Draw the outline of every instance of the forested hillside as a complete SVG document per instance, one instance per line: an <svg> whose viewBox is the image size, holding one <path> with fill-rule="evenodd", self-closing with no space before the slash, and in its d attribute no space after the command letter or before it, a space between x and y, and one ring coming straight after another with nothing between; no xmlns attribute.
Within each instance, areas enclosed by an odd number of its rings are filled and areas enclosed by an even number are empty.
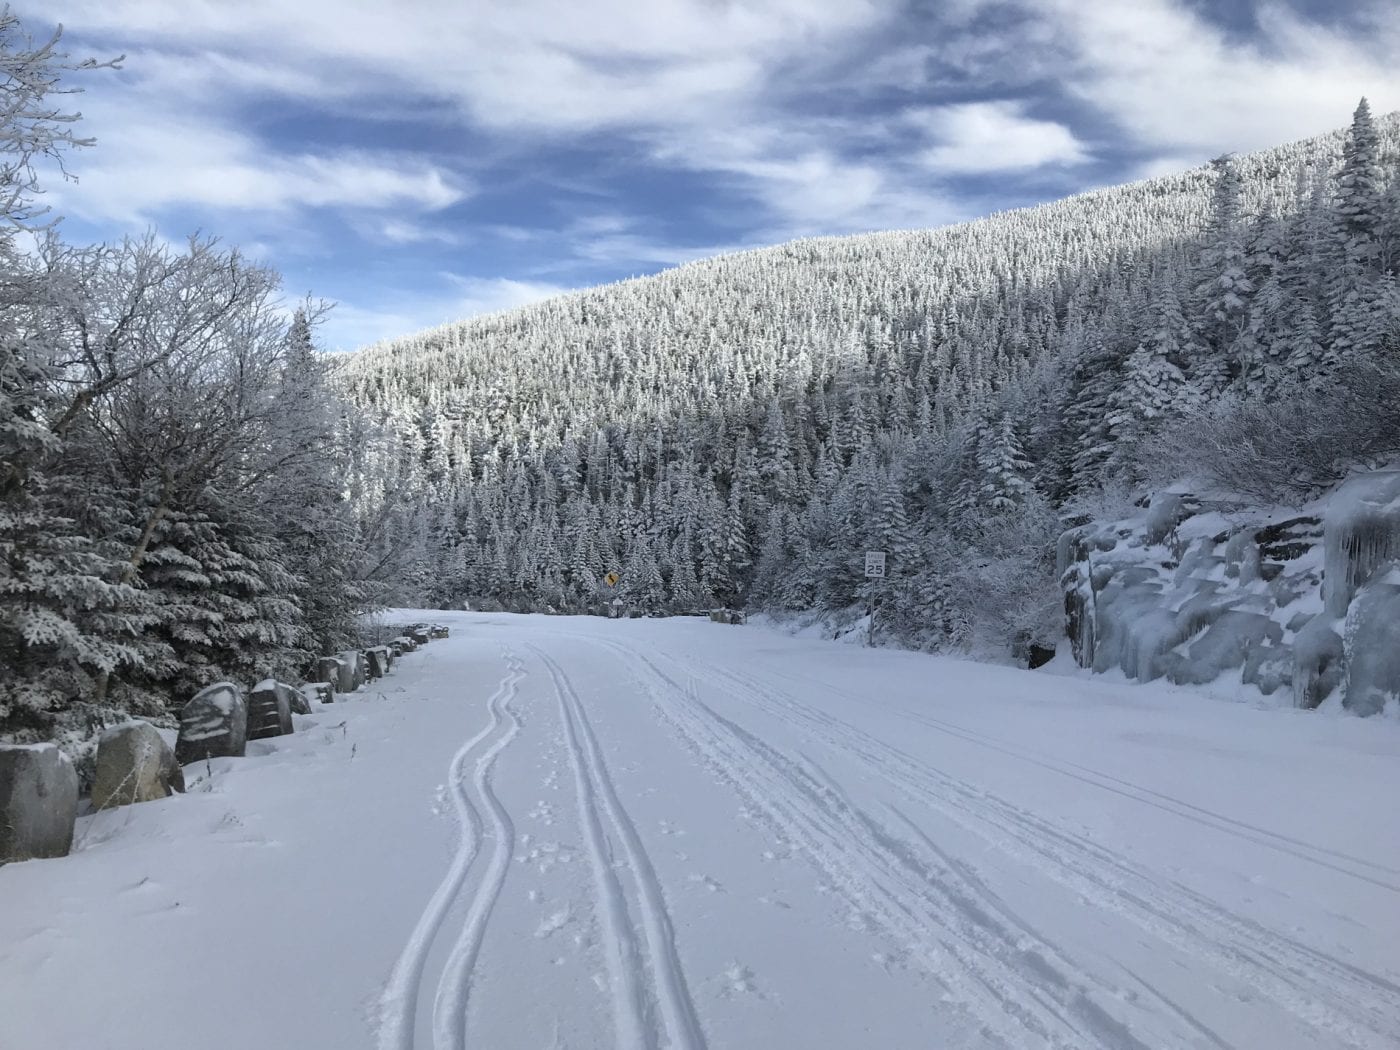
<svg viewBox="0 0 1400 1050"><path fill-rule="evenodd" d="M865 598L861 554L868 548L891 552L891 579L882 595L881 630L900 644L1007 649L1055 639L1062 627L1052 548L1068 520L1121 507L1152 483L1185 476L1268 500L1301 497L1339 478L1351 463L1400 451L1393 397L1400 386L1400 121L1373 118L1363 100L1346 131L1152 180L938 230L805 241L723 257L372 347L342 360L335 381L388 435L356 463L357 505L380 523L375 542L415 565L404 600L518 609L595 610L618 594L634 609L661 613L726 603L773 609L847 609Z"/></svg>
<svg viewBox="0 0 1400 1050"><path fill-rule="evenodd" d="M1063 628L1054 541L1071 523L1112 519L1155 484L1186 477L1263 501L1310 497L1360 462L1385 463L1400 453L1400 121L1358 108L1348 131L1188 172L939 230L805 241L715 259L446 328L328 361L314 347L317 303L296 310L281 298L278 274L212 239L174 246L154 235L91 247L66 243L43 210L42 165L88 146L66 101L70 79L103 64L71 61L52 42L35 46L8 12L0 22L0 570L0 737L22 740L88 735L110 717L163 717L208 683L295 674L353 641L361 614L377 602L567 611L690 612L713 605L850 614L872 596L860 570L866 548L890 552L890 578L879 586L879 633L896 644L1005 653L1055 641Z"/></svg>

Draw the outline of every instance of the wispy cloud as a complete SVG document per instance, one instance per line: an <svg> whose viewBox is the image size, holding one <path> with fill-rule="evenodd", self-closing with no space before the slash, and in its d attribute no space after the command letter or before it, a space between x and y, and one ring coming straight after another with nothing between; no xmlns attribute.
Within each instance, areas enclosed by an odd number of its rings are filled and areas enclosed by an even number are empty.
<svg viewBox="0 0 1400 1050"><path fill-rule="evenodd" d="M937 144L921 152L920 161L933 172L959 174L1025 170L1052 164L1076 164L1088 159L1085 150L1069 128L1062 124L1026 117L1022 103L998 101L935 107L911 114L912 122L926 130Z"/></svg>
<svg viewBox="0 0 1400 1050"><path fill-rule="evenodd" d="M1048 0L1044 7L1070 60L1065 69L1066 85L1078 97L1115 120L1123 133L1168 153L1192 148L1204 153L1257 148L1316 133L1343 124L1359 97L1368 94L1381 109L1400 108L1400 82L1394 74L1394 57L1400 47L1400 27L1389 4L1389 17L1375 22L1366 33L1320 24L1277 2L1257 5L1258 35L1245 41L1229 34L1188 5L1167 0L1139 0L1132 4L1083 3L1079 0Z"/></svg>
<svg viewBox="0 0 1400 1050"><path fill-rule="evenodd" d="M987 210L1313 133L1342 123L1363 92L1382 110L1400 107L1391 58L1400 48L1400 27L1386 3L1347 5L1349 18L1319 23L1280 3L1260 3L1228 29L1199 0L957 0L933 5L906 0L614 0L460 4L459 0L348 4L340 0L19 0L19 10L38 23L63 19L86 50L131 52L125 73L92 76L83 107L101 144L77 164L83 183L59 188L55 203L91 226L183 222L262 242L271 257L297 258L300 277L311 280L314 251L329 285L360 290L335 326L348 333L350 317L372 338L388 323L435 323L437 310L487 310L525 289L549 290L671 265L720 248L806 235L941 224ZM443 269L481 282L474 291L443 282ZM375 282L353 280L350 268L374 272Z"/></svg>
<svg viewBox="0 0 1400 1050"><path fill-rule="evenodd" d="M491 314L541 301L572 290L567 286L537 281L524 281L502 278L477 278L448 273L435 274L434 288L409 293L397 292L391 299L369 296L356 296L337 305L325 320L317 336L327 350L343 350L432 328L469 317Z"/></svg>

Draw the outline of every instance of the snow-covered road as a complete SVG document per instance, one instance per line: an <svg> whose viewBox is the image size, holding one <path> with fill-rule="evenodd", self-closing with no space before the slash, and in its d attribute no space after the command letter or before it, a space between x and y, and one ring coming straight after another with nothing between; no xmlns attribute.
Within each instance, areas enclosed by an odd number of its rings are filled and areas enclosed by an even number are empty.
<svg viewBox="0 0 1400 1050"><path fill-rule="evenodd" d="M188 767L189 795L83 818L73 857L0 867L0 1050L545 1048L1270 1048L1400 1047L1400 725L1254 708L1172 691L808 641L697 620L633 621L429 613L453 629L355 698L300 719L297 735L250 744L250 758Z"/></svg>

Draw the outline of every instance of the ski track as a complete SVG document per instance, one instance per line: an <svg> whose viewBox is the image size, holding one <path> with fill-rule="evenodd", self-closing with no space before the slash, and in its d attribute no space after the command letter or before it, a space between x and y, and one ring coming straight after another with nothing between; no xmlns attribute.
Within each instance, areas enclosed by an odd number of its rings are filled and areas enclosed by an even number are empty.
<svg viewBox="0 0 1400 1050"><path fill-rule="evenodd" d="M1089 977L1077 973L971 874L954 866L944 855L893 835L846 799L812 761L793 762L707 706L690 686L680 685L645 656L621 646L611 646L663 689L648 689L663 715L755 813L761 813L775 837L798 848L842 897L861 926L873 925L902 945L912 961L943 989L944 999L962 1006L983 1036L1006 1046L1081 1047L1091 1045L1127 1050L1146 1050L1146 1046L1093 1002ZM682 703L668 703L665 693Z"/></svg>
<svg viewBox="0 0 1400 1050"><path fill-rule="evenodd" d="M507 649L501 653L507 670L487 703L491 718L487 726L464 742L449 762L447 778L459 831L459 844L441 881L419 919L391 973L380 1000L379 1050L414 1050L417 1007L422 993L423 972L430 952L476 858L482 838L481 816L464 785L466 766L479 747L495 735L498 739L478 757L474 784L496 817L505 817L489 785L490 768L519 726L508 707L525 675L523 665ZM472 947L472 922L470 918L439 981L438 1002L452 1002L464 1008L470 977L469 968L481 939L478 930ZM489 875L475 896L468 916L481 916L482 929L500 884L492 885ZM496 857L502 856L504 837L496 824ZM444 992L443 982L450 973L459 985ZM446 1045L435 1023L435 1039L440 1050ZM452 1039L465 1032L453 1025L449 1034ZM508 862L510 846L504 845L504 859ZM464 970L460 961L469 954Z"/></svg>
<svg viewBox="0 0 1400 1050"><path fill-rule="evenodd" d="M907 709L890 707L885 709L898 717L935 730L1154 808L1348 876L1392 892L1400 893L1400 885L1376 876L1400 876L1400 869L1309 842L1255 825L1076 763L1057 760L1031 752L987 734ZM839 690L819 680L768 668L764 676L782 679L806 688L818 688L837 696L844 696ZM1370 869L1378 875L1356 872L1344 864Z"/></svg>
<svg viewBox="0 0 1400 1050"><path fill-rule="evenodd" d="M1150 1046L1104 1006L1147 997L1161 1006L1154 1018L1179 1023L1172 1044L1232 1048L1217 1032L1120 963L1131 990L1081 970L1004 903L969 866L945 852L892 802L884 821L861 809L811 756L780 751L713 709L698 695L696 676L728 688L736 698L862 765L915 806L937 812L1005 854L1283 1008L1319 1045L1380 1050L1400 1045L1400 986L1261 924L1072 831L949 774L806 702L765 677L662 653L651 654L682 671L684 685L641 650L596 635L557 634L618 652L666 722L778 840L802 853L850 910L852 924L875 930L901 946L905 963L920 968L987 1041L1006 1047L1146 1049ZM583 703L563 667L540 647L529 643L554 684L598 897L616 1046L628 1050L704 1050L706 1041L689 992L661 882L615 786ZM491 770L521 726L510 706L526 670L506 651L506 672L488 703L491 722L455 752L447 775L460 832L458 849L401 954L381 997L378 1050L412 1050L426 960L487 839L493 851L439 979L432 1012L435 1050L465 1050L474 967L513 852L514 825L492 787ZM1384 865L1261 828L1102 772L1021 749L991 736L913 711L891 709L909 721L1390 891L1400 892ZM825 683L772 669L771 677L845 696ZM633 893L625 892L618 870L625 869Z"/></svg>
<svg viewBox="0 0 1400 1050"><path fill-rule="evenodd" d="M538 646L529 647L549 670L559 699L567 743L578 789L579 806L606 920L603 924L609 942L608 957L613 986L616 1046L652 1050L663 1045L657 1040L644 988L642 955L627 914L627 899L618 880L612 847L600 821L600 808L620 845L635 890L656 998L667 1040L665 1045L676 1050L704 1050L706 1043L688 988L662 886L636 829L620 800L582 702L564 670Z"/></svg>
<svg viewBox="0 0 1400 1050"><path fill-rule="evenodd" d="M1152 935L1245 984L1290 1012L1320 1044L1380 1050L1400 1045L1400 986L1233 912L1176 881L1161 878L1120 855L990 793L962 782L753 676L706 663L703 674L729 683L743 700L789 724L816 741L851 756L914 803L935 810L1096 905L1129 920ZM704 705L691 689L691 706L747 745L751 756L766 756L772 767L788 766L788 780L800 788L801 769ZM1129 1033L1103 1014L1093 1035L1105 1046L1131 1046ZM614 645L682 696L688 692L639 652ZM1190 1028L1220 1046L1218 1037L1196 1019L1185 1016ZM1082 994L1076 1001L1080 1012L1103 1013ZM1184 1013L1176 1004L1166 1004L1179 1016ZM1049 981L1051 996L1059 978Z"/></svg>
<svg viewBox="0 0 1400 1050"><path fill-rule="evenodd" d="M505 729L477 759L472 784L482 808L489 814L492 855L481 883L469 907L463 928L444 965L434 1005L433 1029L435 1046L440 1050L464 1050L467 1045L466 1022L474 968L491 914L506 878L514 848L514 825L495 793L491 781L491 771L497 756L508 746L519 730L520 721L509 705L514 693L498 692L489 703L492 732L505 725ZM508 661L523 678L523 665L510 656Z"/></svg>

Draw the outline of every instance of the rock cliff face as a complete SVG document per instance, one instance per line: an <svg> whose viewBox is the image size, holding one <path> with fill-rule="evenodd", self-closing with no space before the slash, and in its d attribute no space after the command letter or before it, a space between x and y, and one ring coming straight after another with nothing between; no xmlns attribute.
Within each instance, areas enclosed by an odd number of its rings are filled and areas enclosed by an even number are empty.
<svg viewBox="0 0 1400 1050"><path fill-rule="evenodd" d="M1331 699L1358 714L1371 715L1400 703L1400 471L1380 471L1353 477L1311 508L1287 512L1202 500L1180 492L1158 494L1137 517L1109 523L1095 522L1065 532L1059 544L1059 568L1065 596L1066 626L1077 662L1100 673L1115 668L1141 681L1164 677L1179 684L1203 684L1230 675L1268 695L1281 694L1298 707L1313 708Z"/></svg>

